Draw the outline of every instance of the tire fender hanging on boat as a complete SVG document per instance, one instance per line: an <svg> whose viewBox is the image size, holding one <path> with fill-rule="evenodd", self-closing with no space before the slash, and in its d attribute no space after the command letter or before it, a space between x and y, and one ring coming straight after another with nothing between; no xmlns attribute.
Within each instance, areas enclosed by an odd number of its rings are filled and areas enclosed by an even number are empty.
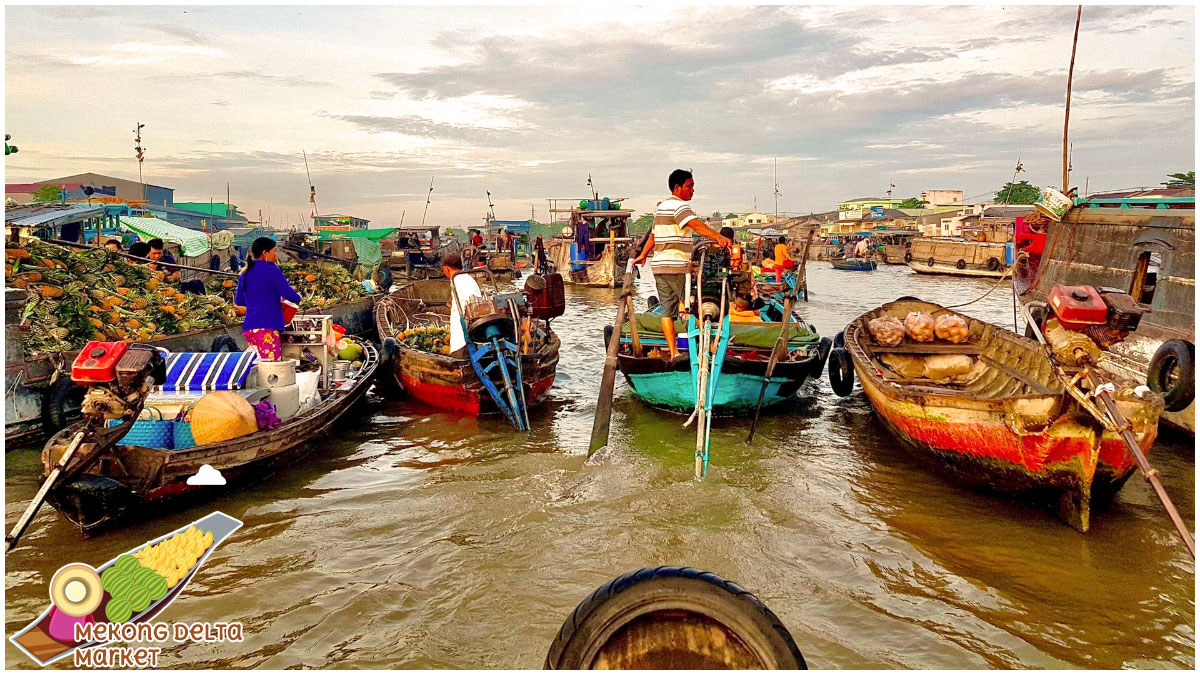
<svg viewBox="0 0 1200 675"><path fill-rule="evenodd" d="M854 378L853 364L848 351L843 348L834 348L829 355L828 367L830 384L836 395L844 397L850 395L853 390Z"/></svg>
<svg viewBox="0 0 1200 675"><path fill-rule="evenodd" d="M1166 411L1177 412L1184 410L1194 399L1194 344L1181 340L1170 340L1161 344L1149 362L1147 377L1147 384L1151 390L1163 396Z"/></svg>

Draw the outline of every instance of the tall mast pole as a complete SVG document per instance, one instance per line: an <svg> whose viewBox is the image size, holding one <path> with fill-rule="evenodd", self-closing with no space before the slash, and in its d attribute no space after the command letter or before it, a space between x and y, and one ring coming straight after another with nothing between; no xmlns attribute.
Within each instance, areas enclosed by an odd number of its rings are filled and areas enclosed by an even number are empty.
<svg viewBox="0 0 1200 675"><path fill-rule="evenodd" d="M774 160L774 193L775 207L774 211L775 221L777 222L779 218L778 205L778 199L780 195L777 170L777 156Z"/></svg>
<svg viewBox="0 0 1200 675"><path fill-rule="evenodd" d="M142 123L138 122L134 131L135 135L135 149L139 167L139 180L141 191L141 200L146 201L146 192L143 174L144 149L141 145L141 130L145 125Z"/></svg>
<svg viewBox="0 0 1200 675"><path fill-rule="evenodd" d="M421 225L423 227L430 202L434 184L434 177L431 177L431 181L429 189L427 195L427 199L425 207L422 218Z"/></svg>
<svg viewBox="0 0 1200 675"><path fill-rule="evenodd" d="M1063 147L1063 169L1062 190L1065 195L1069 192L1068 182L1069 178L1069 150L1068 139L1069 119L1073 74L1082 8L1080 4L1077 9L1077 14L1073 41L1068 76L1064 122Z"/></svg>
<svg viewBox="0 0 1200 675"><path fill-rule="evenodd" d="M311 217L311 223L315 231L315 222L318 215L318 209L315 200L315 186L312 182L309 167L307 163L306 152L302 150L306 172L310 188Z"/></svg>

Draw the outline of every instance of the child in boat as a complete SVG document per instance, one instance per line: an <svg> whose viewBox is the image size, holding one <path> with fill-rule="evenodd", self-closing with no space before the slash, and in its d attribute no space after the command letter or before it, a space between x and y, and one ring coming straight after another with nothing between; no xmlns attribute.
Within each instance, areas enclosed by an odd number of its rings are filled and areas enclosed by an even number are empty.
<svg viewBox="0 0 1200 675"><path fill-rule="evenodd" d="M761 323L762 321L759 312L752 308L752 301L748 294L740 294L735 298L733 306L730 311L730 319L731 323Z"/></svg>

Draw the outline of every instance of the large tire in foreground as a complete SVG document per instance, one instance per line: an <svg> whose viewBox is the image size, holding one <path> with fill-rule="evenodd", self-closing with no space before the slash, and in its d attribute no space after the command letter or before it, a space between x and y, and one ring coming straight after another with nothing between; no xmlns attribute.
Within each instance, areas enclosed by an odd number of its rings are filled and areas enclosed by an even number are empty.
<svg viewBox="0 0 1200 675"><path fill-rule="evenodd" d="M238 352L243 351L238 345L235 339L229 335L220 335L213 339L209 352Z"/></svg>
<svg viewBox="0 0 1200 675"><path fill-rule="evenodd" d="M828 367L830 384L835 394L842 397L850 395L853 389L854 375L853 364L848 351L843 348L834 348L829 355Z"/></svg>
<svg viewBox="0 0 1200 675"><path fill-rule="evenodd" d="M804 660L792 637L775 614L750 592L713 574L690 568L656 567L625 574L605 584L580 603L564 623L547 654L546 669L707 669L727 668L788 669L807 668Z"/></svg>
<svg viewBox="0 0 1200 675"><path fill-rule="evenodd" d="M1150 361L1147 376L1147 387L1163 396L1166 411L1177 412L1184 410L1194 399L1194 344L1181 340L1170 340L1161 344Z"/></svg>

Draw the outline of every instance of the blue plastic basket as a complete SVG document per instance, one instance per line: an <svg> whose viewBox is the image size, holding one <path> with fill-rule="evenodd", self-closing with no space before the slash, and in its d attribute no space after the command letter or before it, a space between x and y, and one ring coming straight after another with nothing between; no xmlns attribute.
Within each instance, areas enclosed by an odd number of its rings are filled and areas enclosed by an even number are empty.
<svg viewBox="0 0 1200 675"><path fill-rule="evenodd" d="M174 449L174 422L159 420L137 420L119 443L157 449ZM116 426L120 425L120 420L111 420L108 426Z"/></svg>
<svg viewBox="0 0 1200 675"><path fill-rule="evenodd" d="M191 448L197 445L192 432L190 421L176 421L172 423L173 425L173 447L178 450Z"/></svg>

